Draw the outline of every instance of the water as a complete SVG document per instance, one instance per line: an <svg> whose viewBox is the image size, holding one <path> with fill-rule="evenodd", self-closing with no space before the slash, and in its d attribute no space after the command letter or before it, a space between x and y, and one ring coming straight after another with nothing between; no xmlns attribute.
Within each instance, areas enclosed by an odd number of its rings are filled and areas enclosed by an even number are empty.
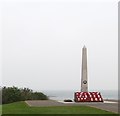
<svg viewBox="0 0 120 116"><path fill-rule="evenodd" d="M43 91L43 93L47 95L47 97L48 95L50 99L57 100L71 99L72 101L74 98L74 92L76 91L66 91L60 90L62 91L58 90L60 91L55 90L53 91ZM96 92L100 92L104 100L105 99L113 99L117 100L118 98L118 91L108 90L101 90L103 91L98 91Z"/></svg>

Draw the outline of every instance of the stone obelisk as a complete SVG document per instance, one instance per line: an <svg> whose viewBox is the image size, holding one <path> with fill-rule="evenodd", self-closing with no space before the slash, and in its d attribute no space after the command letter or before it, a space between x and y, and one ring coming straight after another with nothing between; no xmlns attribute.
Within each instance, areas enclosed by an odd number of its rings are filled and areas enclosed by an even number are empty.
<svg viewBox="0 0 120 116"><path fill-rule="evenodd" d="M88 80L87 75L87 48L84 46L82 49L82 64L81 77L81 92L88 92L88 83L87 78Z"/></svg>
<svg viewBox="0 0 120 116"><path fill-rule="evenodd" d="M74 101L77 102L103 102L103 99L100 93L101 92L94 92L96 91L92 92L88 92L88 77L86 76L88 76L87 72L88 74L87 67L87 48L84 46L82 49L82 62L81 77L81 91L75 92L74 95Z"/></svg>

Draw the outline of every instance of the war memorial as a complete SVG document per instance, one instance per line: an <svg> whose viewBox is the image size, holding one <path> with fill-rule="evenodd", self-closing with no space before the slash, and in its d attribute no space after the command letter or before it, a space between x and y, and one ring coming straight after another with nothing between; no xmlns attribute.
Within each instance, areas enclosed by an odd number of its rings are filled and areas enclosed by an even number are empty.
<svg viewBox="0 0 120 116"><path fill-rule="evenodd" d="M82 63L81 78L81 91L79 92L75 92L74 95L74 101L77 102L103 102L103 99L100 93L101 92L89 92L88 89L88 78L87 63L87 48L84 46L82 49Z"/></svg>

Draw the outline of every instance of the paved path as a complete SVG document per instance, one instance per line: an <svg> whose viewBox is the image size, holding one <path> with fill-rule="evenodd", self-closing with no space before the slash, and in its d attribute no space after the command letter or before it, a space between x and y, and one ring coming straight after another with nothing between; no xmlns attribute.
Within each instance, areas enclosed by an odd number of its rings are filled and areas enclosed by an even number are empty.
<svg viewBox="0 0 120 116"><path fill-rule="evenodd" d="M84 105L97 108L100 109L113 112L116 113L118 113L118 102L112 101L105 101L104 103L98 102L91 102L93 103L89 102L80 103L70 102L56 101L54 100L27 100L29 101L25 101L29 106L34 107L41 107L56 106L74 106L72 105L76 106L80 106Z"/></svg>
<svg viewBox="0 0 120 116"><path fill-rule="evenodd" d="M64 106L64 103L62 103L52 100L27 100L29 101L25 101L29 106L40 107L54 106Z"/></svg>
<svg viewBox="0 0 120 116"><path fill-rule="evenodd" d="M118 103L105 103L101 104L91 104L87 106L89 106L97 108L104 110L109 111L116 113L118 113Z"/></svg>

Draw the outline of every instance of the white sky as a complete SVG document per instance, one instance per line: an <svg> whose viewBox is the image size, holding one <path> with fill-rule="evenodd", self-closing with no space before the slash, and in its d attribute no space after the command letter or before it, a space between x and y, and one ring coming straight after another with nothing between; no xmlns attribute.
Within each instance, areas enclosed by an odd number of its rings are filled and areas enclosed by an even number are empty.
<svg viewBox="0 0 120 116"><path fill-rule="evenodd" d="M2 25L0 31L2 39L1 61L2 63L1 71L2 79L2 86L9 86L28 87L35 90L80 90L81 72L82 51L81 50L85 43L88 51L88 78L89 90L116 90L118 85L118 12L117 1L112 0L110 1L107 0L103 2L99 0L96 2L93 0L88 2L88 1L67 0L63 1L38 1L32 0L18 1L12 0L14 1L2 1L1 17L2 16L0 24Z"/></svg>

